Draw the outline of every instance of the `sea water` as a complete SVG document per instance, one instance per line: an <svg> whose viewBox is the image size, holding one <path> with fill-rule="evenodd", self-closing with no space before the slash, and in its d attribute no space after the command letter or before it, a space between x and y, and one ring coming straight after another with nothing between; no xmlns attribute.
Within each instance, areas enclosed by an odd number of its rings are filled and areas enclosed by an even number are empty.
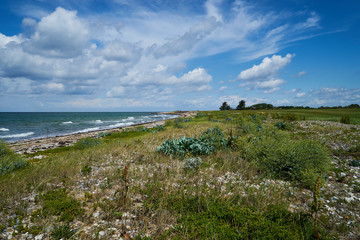
<svg viewBox="0 0 360 240"><path fill-rule="evenodd" d="M152 112L45 112L8 112L0 112L0 141L4 140L8 142L46 137L88 132L92 131L109 129L156 121L170 119L176 117L175 115L170 115Z"/></svg>

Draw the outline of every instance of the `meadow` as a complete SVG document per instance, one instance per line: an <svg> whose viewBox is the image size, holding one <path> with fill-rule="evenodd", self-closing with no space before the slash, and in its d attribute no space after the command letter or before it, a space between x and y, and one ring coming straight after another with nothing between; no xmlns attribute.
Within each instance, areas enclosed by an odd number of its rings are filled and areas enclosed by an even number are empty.
<svg viewBox="0 0 360 240"><path fill-rule="evenodd" d="M4 143L0 143L0 237L19 239L122 239L358 239L360 235L360 182L358 178L360 169L360 111L355 109L303 109L299 110L274 110L214 111L194 112L193 117L168 120L165 125L152 128L138 127L122 130L116 133L104 133L95 138L84 138L70 147L63 147L21 156L12 152ZM350 124L339 123L346 116Z"/></svg>

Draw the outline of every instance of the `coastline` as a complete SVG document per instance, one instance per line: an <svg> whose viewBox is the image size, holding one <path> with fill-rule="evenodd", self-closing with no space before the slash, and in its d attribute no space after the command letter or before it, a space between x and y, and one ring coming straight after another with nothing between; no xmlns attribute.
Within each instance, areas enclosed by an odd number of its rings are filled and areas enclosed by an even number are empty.
<svg viewBox="0 0 360 240"><path fill-rule="evenodd" d="M98 130L81 133L76 133L49 137L32 139L16 141L7 143L11 149L20 154L26 153L29 154L55 148L67 146L71 146L78 141L83 138L92 137L96 137L99 133L104 132L109 132L111 133L124 131L126 129L142 126L147 128L151 128L160 125L164 125L166 120L160 120L144 123L139 123L131 125L124 127L120 127L104 130ZM182 117L187 117L191 116L196 113L192 111L176 111L174 112L160 112L163 114L173 115L177 115L176 119L177 118Z"/></svg>

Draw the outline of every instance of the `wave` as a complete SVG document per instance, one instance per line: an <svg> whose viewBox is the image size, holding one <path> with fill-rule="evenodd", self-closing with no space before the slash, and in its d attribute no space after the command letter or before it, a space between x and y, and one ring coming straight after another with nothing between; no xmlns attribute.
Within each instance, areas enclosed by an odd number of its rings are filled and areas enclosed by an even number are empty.
<svg viewBox="0 0 360 240"><path fill-rule="evenodd" d="M0 131L9 131L9 129L5 128L0 128Z"/></svg>
<svg viewBox="0 0 360 240"><path fill-rule="evenodd" d="M99 124L104 123L100 120L96 120L95 123L97 124Z"/></svg>
<svg viewBox="0 0 360 240"><path fill-rule="evenodd" d="M0 136L0 138L17 138L26 137L34 134L34 132L26 132L28 133L14 134L10 135L6 135Z"/></svg>
<svg viewBox="0 0 360 240"><path fill-rule="evenodd" d="M72 124L74 122L70 121L65 121L67 122L62 122L62 124Z"/></svg>
<svg viewBox="0 0 360 240"><path fill-rule="evenodd" d="M136 118L132 117L128 117L128 118L124 120L134 120Z"/></svg>
<svg viewBox="0 0 360 240"><path fill-rule="evenodd" d="M114 128L128 126L135 124L134 122L129 122L127 123L118 123L113 125L107 126L110 128Z"/></svg>
<svg viewBox="0 0 360 240"><path fill-rule="evenodd" d="M100 130L100 128L98 127L94 127L96 128L88 128L75 132L76 133L82 133L94 131Z"/></svg>

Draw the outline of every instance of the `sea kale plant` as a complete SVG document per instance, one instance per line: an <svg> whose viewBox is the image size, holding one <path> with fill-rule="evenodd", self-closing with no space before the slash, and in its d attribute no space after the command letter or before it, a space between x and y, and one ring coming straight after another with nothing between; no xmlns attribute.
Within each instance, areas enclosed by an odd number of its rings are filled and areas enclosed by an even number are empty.
<svg viewBox="0 0 360 240"><path fill-rule="evenodd" d="M223 133L220 129L216 127L217 128L210 128L203 132L199 138L189 137L182 137L178 139L167 140L163 142L161 146L157 148L156 152L160 152L166 155L172 155L170 156L177 155L183 157L187 154L198 155L210 154L210 153L214 152L218 149L226 146L227 142L224 137Z"/></svg>

